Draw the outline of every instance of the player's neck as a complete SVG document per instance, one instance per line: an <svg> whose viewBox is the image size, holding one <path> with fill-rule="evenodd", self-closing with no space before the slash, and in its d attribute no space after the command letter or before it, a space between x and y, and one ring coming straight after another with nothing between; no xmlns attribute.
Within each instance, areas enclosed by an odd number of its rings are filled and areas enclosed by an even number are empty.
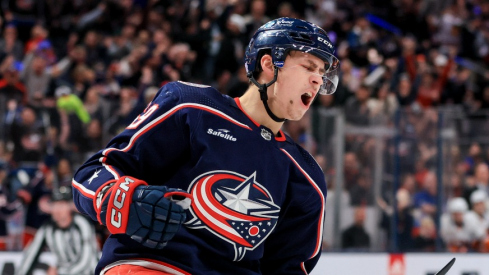
<svg viewBox="0 0 489 275"><path fill-rule="evenodd" d="M255 122L268 128L276 135L277 135L283 124L283 122L277 122L272 119L267 113L263 104L260 98L260 95L256 86L250 84L250 86L244 95L240 99L240 104L241 106L248 116L250 116Z"/></svg>

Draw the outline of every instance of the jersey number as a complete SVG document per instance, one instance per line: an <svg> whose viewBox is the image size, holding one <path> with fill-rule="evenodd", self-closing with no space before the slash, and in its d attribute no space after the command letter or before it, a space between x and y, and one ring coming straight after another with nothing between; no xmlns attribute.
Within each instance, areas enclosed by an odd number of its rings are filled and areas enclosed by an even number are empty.
<svg viewBox="0 0 489 275"><path fill-rule="evenodd" d="M138 115L134 121L128 126L127 125L127 129L134 129L136 128L153 113L158 109L159 105L157 104L149 106L143 111L143 113L139 115Z"/></svg>

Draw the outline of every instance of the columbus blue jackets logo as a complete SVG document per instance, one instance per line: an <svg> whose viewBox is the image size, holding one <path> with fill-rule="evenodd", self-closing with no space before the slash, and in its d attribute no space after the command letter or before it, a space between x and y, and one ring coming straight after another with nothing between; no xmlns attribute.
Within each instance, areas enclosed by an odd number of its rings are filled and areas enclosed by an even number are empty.
<svg viewBox="0 0 489 275"><path fill-rule="evenodd" d="M201 175L195 179L189 187L189 191L193 197L192 205L190 209L193 217L186 225L190 229L205 229L233 245L235 252L234 261L240 261L245 255L246 251L254 249L263 242L273 230L277 222L280 209L274 202L270 194L263 186L256 182L256 172L249 176L245 176L229 171L213 171Z"/></svg>

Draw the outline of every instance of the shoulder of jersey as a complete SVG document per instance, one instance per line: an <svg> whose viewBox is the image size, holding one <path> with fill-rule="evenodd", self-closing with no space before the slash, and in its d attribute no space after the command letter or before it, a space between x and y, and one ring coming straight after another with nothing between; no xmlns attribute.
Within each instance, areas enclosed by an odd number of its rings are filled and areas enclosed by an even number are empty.
<svg viewBox="0 0 489 275"><path fill-rule="evenodd" d="M210 86L187 82L179 81L167 83L166 88L175 92L177 91L180 98L180 102L185 103L193 103L205 105L212 107L219 107L217 106L231 99L227 96L222 94L217 90Z"/></svg>
<svg viewBox="0 0 489 275"><path fill-rule="evenodd" d="M303 168L309 167L313 172L318 173L323 173L322 169L313 156L305 149L298 144L294 142L293 142L291 138L287 136L287 139L291 141L294 144L291 147L295 149L293 154L296 155L303 164L307 164Z"/></svg>

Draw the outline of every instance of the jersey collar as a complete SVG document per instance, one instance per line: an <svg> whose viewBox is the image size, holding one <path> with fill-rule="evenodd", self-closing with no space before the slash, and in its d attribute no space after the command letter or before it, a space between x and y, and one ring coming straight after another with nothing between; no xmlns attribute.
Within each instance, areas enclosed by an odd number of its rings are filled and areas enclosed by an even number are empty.
<svg viewBox="0 0 489 275"><path fill-rule="evenodd" d="M240 103L240 101L238 97L237 96L234 100L237 106L242 112L244 114L248 117L248 118L256 127L261 128L266 128L266 127L261 125L254 120L245 112ZM282 130L279 130L279 135L277 136L275 136L275 140L281 142L286 141L286 137Z"/></svg>

